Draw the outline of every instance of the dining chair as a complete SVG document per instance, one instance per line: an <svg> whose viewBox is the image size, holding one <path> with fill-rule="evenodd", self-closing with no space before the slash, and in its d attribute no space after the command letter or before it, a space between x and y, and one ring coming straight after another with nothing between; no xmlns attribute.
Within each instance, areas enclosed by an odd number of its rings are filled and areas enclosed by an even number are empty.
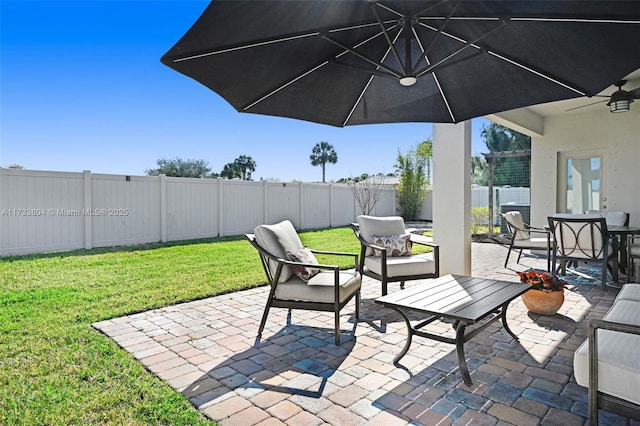
<svg viewBox="0 0 640 426"><path fill-rule="evenodd" d="M592 215L556 215L548 217L549 227L553 235L552 264L552 272L565 275L567 264L571 262L585 262L598 264L601 268L601 287L606 290L607 276L610 261L612 265L612 276L614 281L618 282L617 238L611 238L608 232L605 218ZM611 251L616 254L610 257Z"/></svg>

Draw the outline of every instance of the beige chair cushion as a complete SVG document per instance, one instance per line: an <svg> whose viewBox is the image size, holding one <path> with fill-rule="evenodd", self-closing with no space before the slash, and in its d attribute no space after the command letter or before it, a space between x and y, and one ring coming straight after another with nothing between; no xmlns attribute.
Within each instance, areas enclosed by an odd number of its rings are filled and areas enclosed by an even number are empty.
<svg viewBox="0 0 640 426"><path fill-rule="evenodd" d="M640 302L640 284L625 284L620 291L616 297L616 300L628 300ZM638 308L640 311L640 304Z"/></svg>
<svg viewBox="0 0 640 426"><path fill-rule="evenodd" d="M530 237L530 233L526 231L522 231L525 227L520 211L510 211L503 214L503 216L508 223L513 227L518 229L520 229L516 231L515 240L528 240ZM546 248L546 242L545 245Z"/></svg>
<svg viewBox="0 0 640 426"><path fill-rule="evenodd" d="M600 391L640 404L640 358L638 351L640 344L640 336L627 334L606 330L598 330L598 387ZM628 324L640 325L640 306L638 302L629 300L617 300L604 318L606 320ZM589 382L588 339L574 352L574 370L576 381L579 385L588 387Z"/></svg>
<svg viewBox="0 0 640 426"><path fill-rule="evenodd" d="M357 217L360 235L366 242L373 243L373 236L385 236L405 234L405 226L403 218L398 216L379 217L373 216L361 215ZM368 248L365 252L365 256L374 256L373 249Z"/></svg>
<svg viewBox="0 0 640 426"><path fill-rule="evenodd" d="M541 238L536 237L523 240L515 240L513 247L517 249L520 245L522 248L535 249L542 249L546 251L548 247L552 245L550 241L548 242L547 238Z"/></svg>
<svg viewBox="0 0 640 426"><path fill-rule="evenodd" d="M587 210L586 214L598 215L605 218L606 224L609 226L624 226L626 222L627 216L626 212L620 211L611 211L603 210L605 211L597 210Z"/></svg>
<svg viewBox="0 0 640 426"><path fill-rule="evenodd" d="M329 271L324 271L312 277L307 284L298 277L294 275L285 283L278 285L276 292L277 299L330 303L334 303L334 273ZM344 301L359 290L361 286L361 275L354 270L339 271L340 298L340 302Z"/></svg>
<svg viewBox="0 0 640 426"><path fill-rule="evenodd" d="M387 277L411 276L414 275L431 274L435 273L436 265L430 253L425 254L399 257L387 257ZM364 263L365 267L372 272L382 275L382 257L366 257Z"/></svg>
<svg viewBox="0 0 640 426"><path fill-rule="evenodd" d="M296 252L304 247L295 229L289 220L285 220L279 223L271 225L261 225L253 229L257 244L276 257L287 260L287 251ZM292 269L288 266L284 266L278 281L280 283L286 282L293 274ZM277 267L277 263L270 260L269 267L272 274L275 274Z"/></svg>
<svg viewBox="0 0 640 426"><path fill-rule="evenodd" d="M636 257L640 257L640 244L636 243L629 245L628 247L628 251L631 256Z"/></svg>
<svg viewBox="0 0 640 426"><path fill-rule="evenodd" d="M604 244L608 242L603 241L602 236L598 231L595 232L592 240L591 225L586 222L565 222L556 229L555 236L557 240L558 252L570 257L589 259L599 258L601 259L604 253ZM563 215L558 214L553 216L557 218L572 218L587 219L601 217L596 215L575 215L571 214ZM611 254L611 248L607 251ZM596 257L591 255L595 253Z"/></svg>

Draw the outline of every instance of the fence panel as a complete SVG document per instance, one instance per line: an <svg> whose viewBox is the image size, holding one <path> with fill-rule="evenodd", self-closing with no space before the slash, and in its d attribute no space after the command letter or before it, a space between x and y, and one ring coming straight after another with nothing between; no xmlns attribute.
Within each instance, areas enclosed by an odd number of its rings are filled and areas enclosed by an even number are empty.
<svg viewBox="0 0 640 426"><path fill-rule="evenodd" d="M54 172L0 169L0 255L18 254L189 239L241 234L252 231L256 225L290 219L298 229L344 226L354 221L359 213L350 187L343 184L305 184L297 182L258 182L142 176L129 176L105 174ZM396 215L395 190L389 189L384 191L373 213L377 215Z"/></svg>
<svg viewBox="0 0 640 426"><path fill-rule="evenodd" d="M84 219L82 215L84 204L84 182L82 173L67 173L0 169L0 255L6 255L33 252L76 249L84 247Z"/></svg>
<svg viewBox="0 0 640 426"><path fill-rule="evenodd" d="M332 205L331 196L332 188L325 184L316 184L306 183L301 185L301 209L302 219L301 228L305 229L312 228L321 228L331 226L331 213Z"/></svg>
<svg viewBox="0 0 640 426"><path fill-rule="evenodd" d="M266 214L264 219L264 223L276 223L288 218L297 229L302 228L301 217L300 198L301 183L297 182L277 183L270 182L266 186L266 197L265 208Z"/></svg>
<svg viewBox="0 0 640 426"><path fill-rule="evenodd" d="M354 221L356 217L360 213L357 209L352 190L346 185L333 185L332 194L332 215L331 219L333 227L348 225Z"/></svg>
<svg viewBox="0 0 640 426"><path fill-rule="evenodd" d="M209 179L194 179L166 177L166 220L167 240L172 241L216 237L220 233L219 224L219 184L217 180Z"/></svg>
<svg viewBox="0 0 640 426"><path fill-rule="evenodd" d="M93 247L99 247L126 244L135 244L161 241L161 209L159 183L160 177L149 177L133 176L126 180L125 176L94 174L92 178L92 187L91 202Z"/></svg>
<svg viewBox="0 0 640 426"><path fill-rule="evenodd" d="M264 222L264 211L263 207L264 193L264 187L262 182L253 182L230 180L232 181L218 180L222 186L222 200L221 213L223 217L223 223L221 227L221 236L234 235L239 235L250 232L258 225Z"/></svg>

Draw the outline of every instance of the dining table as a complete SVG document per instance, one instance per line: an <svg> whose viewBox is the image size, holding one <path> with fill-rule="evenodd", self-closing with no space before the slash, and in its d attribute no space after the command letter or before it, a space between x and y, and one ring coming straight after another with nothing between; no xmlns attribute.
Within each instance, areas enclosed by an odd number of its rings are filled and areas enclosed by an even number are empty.
<svg viewBox="0 0 640 426"><path fill-rule="evenodd" d="M618 237L618 264L619 268L622 273L626 273L627 263L627 235L640 235L640 227L626 226L607 226L607 230L609 234L614 235Z"/></svg>

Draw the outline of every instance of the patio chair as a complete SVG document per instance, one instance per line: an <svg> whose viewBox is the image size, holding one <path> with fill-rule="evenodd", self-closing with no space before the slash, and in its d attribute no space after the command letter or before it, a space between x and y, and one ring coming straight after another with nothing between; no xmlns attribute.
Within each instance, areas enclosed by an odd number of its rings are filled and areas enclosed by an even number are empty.
<svg viewBox="0 0 640 426"><path fill-rule="evenodd" d="M629 213L621 211L595 210L587 210L584 214L591 215L596 215L605 218L607 226L629 226Z"/></svg>
<svg viewBox="0 0 640 426"><path fill-rule="evenodd" d="M635 265L635 260L640 258L640 235L627 235L627 273L629 278L633 277L635 281L632 281L637 283L640 278L638 275L638 269ZM627 282L631 282L630 278Z"/></svg>
<svg viewBox="0 0 640 426"><path fill-rule="evenodd" d="M555 274L560 271L561 275L566 275L566 267L568 262L585 262L598 264L602 268L601 281L602 288L606 290L607 272L609 268L609 261L613 264L611 268L613 280L618 282L617 238L611 237L608 233L605 218L586 215L560 215L548 217L549 226L553 235L552 270Z"/></svg>
<svg viewBox="0 0 640 426"><path fill-rule="evenodd" d="M439 247L420 235L407 233L403 218L398 216L380 217L360 215L357 223L352 223L352 228L361 245L359 269L362 274L380 281L382 286L382 295L388 294L388 282L400 282L400 287L404 288L404 281L439 277ZM413 254L412 250L413 244L433 247L433 253Z"/></svg>
<svg viewBox="0 0 640 426"><path fill-rule="evenodd" d="M355 296L355 318L359 318L361 275L357 270L358 254L328 251L310 250L303 245L295 229L290 221L286 220L272 225L261 225L255 228L254 233L244 235L258 251L262 264L271 288L259 328L258 335L262 334L271 307L288 308L288 321L290 322L292 309L334 312L335 318L335 344L340 345L340 311ZM318 264L314 254L320 254L353 257L354 270L341 271L338 265Z"/></svg>
<svg viewBox="0 0 640 426"><path fill-rule="evenodd" d="M523 249L544 251L547 259L547 271L550 271L550 262L552 243L551 231L541 228L533 227L528 224L524 223L521 213L518 211L511 211L500 214L507 225L507 228L510 235L510 244L504 266L506 269L511 252L514 249L519 250L517 261L519 264Z"/></svg>

